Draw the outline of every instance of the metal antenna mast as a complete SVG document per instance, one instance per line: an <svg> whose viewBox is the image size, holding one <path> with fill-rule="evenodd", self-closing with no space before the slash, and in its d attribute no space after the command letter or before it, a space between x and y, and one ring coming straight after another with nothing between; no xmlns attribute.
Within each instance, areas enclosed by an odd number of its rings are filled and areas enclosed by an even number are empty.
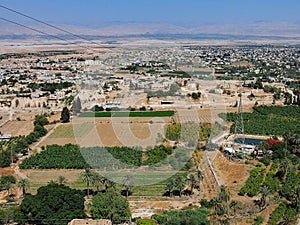
<svg viewBox="0 0 300 225"><path fill-rule="evenodd" d="M244 126L242 112L242 92L239 92L239 95L238 95L240 98L238 109L238 113L235 125L234 138L233 148L237 145L243 146L245 142L244 131Z"/></svg>

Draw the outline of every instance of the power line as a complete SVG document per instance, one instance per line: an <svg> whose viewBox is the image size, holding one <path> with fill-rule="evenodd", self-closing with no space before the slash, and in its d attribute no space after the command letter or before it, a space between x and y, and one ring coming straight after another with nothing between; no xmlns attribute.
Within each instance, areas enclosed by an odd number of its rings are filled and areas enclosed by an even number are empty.
<svg viewBox="0 0 300 225"><path fill-rule="evenodd" d="M69 43L70 44L77 45L81 47L82 48L83 48L94 51L95 50L86 46L82 46L78 44L71 42L68 40L55 35L50 34L46 32L33 28L17 22L1 17L0 16L0 20L1 20L17 25L25 28L42 34L58 39Z"/></svg>
<svg viewBox="0 0 300 225"><path fill-rule="evenodd" d="M0 5L0 7L7 10L22 16L30 19L45 25L60 31L64 32L80 39L82 39L96 45L103 47L103 46L82 36L77 34L75 34L71 32L64 29L60 28L56 26L43 21L35 18L31 16L27 15L23 13L7 7L2 5Z"/></svg>
<svg viewBox="0 0 300 225"><path fill-rule="evenodd" d="M54 38L59 39L63 41L66 41L73 44L74 43L70 42L67 40L54 35L52 35L42 31L36 29L25 25L11 20L1 17L0 18L1 20L17 25L33 31L46 35L50 36Z"/></svg>

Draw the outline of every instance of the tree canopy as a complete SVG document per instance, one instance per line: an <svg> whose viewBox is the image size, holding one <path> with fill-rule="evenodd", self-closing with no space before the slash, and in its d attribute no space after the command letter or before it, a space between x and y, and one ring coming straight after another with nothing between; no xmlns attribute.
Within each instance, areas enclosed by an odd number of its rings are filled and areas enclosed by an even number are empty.
<svg viewBox="0 0 300 225"><path fill-rule="evenodd" d="M207 216L207 210L204 208L198 208L194 209L188 209L180 211L169 211L165 212L161 215L156 216L155 218L160 225L208 225L209 223Z"/></svg>
<svg viewBox="0 0 300 225"><path fill-rule="evenodd" d="M70 113L68 108L66 107L64 107L61 113L61 118L60 118L62 123L66 123L70 121Z"/></svg>
<svg viewBox="0 0 300 225"><path fill-rule="evenodd" d="M130 210L129 208L129 204L126 198L117 193L113 191L109 191L105 193L99 193L95 196L92 199L92 203L90 206L90 211L94 219L109 219L114 223L118 223L128 221L128 220L131 216Z"/></svg>
<svg viewBox="0 0 300 225"><path fill-rule="evenodd" d="M52 183L45 186L39 188L36 195L26 196L22 202L20 206L20 212L22 216L19 222L23 223L36 224L66 224L73 219L79 219L87 217L84 212L84 196L82 192L78 190L72 189L64 185L60 185L55 183Z"/></svg>

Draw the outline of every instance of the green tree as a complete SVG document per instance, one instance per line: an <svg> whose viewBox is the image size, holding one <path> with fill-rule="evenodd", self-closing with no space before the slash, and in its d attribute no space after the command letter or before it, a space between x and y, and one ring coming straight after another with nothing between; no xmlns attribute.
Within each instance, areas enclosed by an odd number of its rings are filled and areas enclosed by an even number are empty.
<svg viewBox="0 0 300 225"><path fill-rule="evenodd" d="M265 206L266 202L267 196L271 194L271 193L267 186L264 186L260 188L260 192L261 196L260 203L261 208L263 208Z"/></svg>
<svg viewBox="0 0 300 225"><path fill-rule="evenodd" d="M39 188L36 195L26 196L22 202L20 206L20 212L23 218L20 218L28 224L67 224L70 220L75 219L79 219L87 217L84 212L84 196L82 192L78 190L72 189L66 186L53 183Z"/></svg>
<svg viewBox="0 0 300 225"><path fill-rule="evenodd" d="M195 174L190 174L188 177L187 181L190 187L190 190L192 194L194 189L194 188L198 186L199 184L199 180L198 182L197 176L193 175Z"/></svg>
<svg viewBox="0 0 300 225"><path fill-rule="evenodd" d="M48 184L57 184L57 180L53 179L50 179L48 182Z"/></svg>
<svg viewBox="0 0 300 225"><path fill-rule="evenodd" d="M207 216L207 210L204 208L196 208L194 209L189 209L178 211L165 211L162 215L158 215L154 217L160 225L209 225L209 222Z"/></svg>
<svg viewBox="0 0 300 225"><path fill-rule="evenodd" d="M113 191L109 191L104 193L99 193L95 196L92 198L92 202L90 206L89 206L91 214L94 219L109 219L114 223L119 223L127 221L131 216L129 205L129 204L126 198L125 198L119 194Z"/></svg>
<svg viewBox="0 0 300 225"><path fill-rule="evenodd" d="M172 179L169 179L165 187L165 190L169 192L169 196L172 197L173 197L173 193L175 186L176 188L176 183L174 178L170 178Z"/></svg>
<svg viewBox="0 0 300 225"><path fill-rule="evenodd" d="M292 94L288 93L290 92L285 92L284 95L284 100L285 98L284 103L286 105L291 105L292 103Z"/></svg>
<svg viewBox="0 0 300 225"><path fill-rule="evenodd" d="M70 113L68 108L66 107L64 107L61 113L61 118L60 119L62 123L66 123L70 121Z"/></svg>
<svg viewBox="0 0 300 225"><path fill-rule="evenodd" d="M15 220L19 217L19 213L20 214L16 208L17 207L10 207L8 208L0 208L0 225L3 225L12 224L12 222L17 221ZM24 224L23 222L22 224Z"/></svg>
<svg viewBox="0 0 300 225"><path fill-rule="evenodd" d="M22 179L17 182L19 189L21 189L23 197L24 196L26 195L26 192L29 186L29 180L25 178L26 179Z"/></svg>
<svg viewBox="0 0 300 225"><path fill-rule="evenodd" d="M77 99L74 99L73 103L72 108L73 113L76 114L80 113L82 108L81 101L79 97L75 98Z"/></svg>
<svg viewBox="0 0 300 225"><path fill-rule="evenodd" d="M229 211L228 210L228 203L230 199L230 193L228 189L225 185L221 185L218 192L218 198L221 202L221 203L223 206L225 212Z"/></svg>
<svg viewBox="0 0 300 225"><path fill-rule="evenodd" d="M125 175L123 179L123 185L125 189L126 195L127 198L129 195L130 191L134 184L133 177L132 175Z"/></svg>
<svg viewBox="0 0 300 225"><path fill-rule="evenodd" d="M204 175L202 170L198 169L197 172L197 176L199 183L199 191L200 189L200 184L203 180L204 179Z"/></svg>
<svg viewBox="0 0 300 225"><path fill-rule="evenodd" d="M85 182L87 186L87 194L89 197L89 189L90 185L93 181L94 179L94 175L91 169L89 168L85 168L85 170L81 173L81 177L84 183Z"/></svg>
<svg viewBox="0 0 300 225"><path fill-rule="evenodd" d="M218 193L218 199L219 197L220 201L225 202L227 203L230 199L230 193L229 191L225 185L221 185Z"/></svg>
<svg viewBox="0 0 300 225"><path fill-rule="evenodd" d="M177 190L178 188L179 192L180 197L182 196L182 192L186 185L186 179L182 176L177 176L175 179L175 186Z"/></svg>
<svg viewBox="0 0 300 225"><path fill-rule="evenodd" d="M200 99L198 98L200 97L198 93L193 92L191 96L192 98L196 100L196 99Z"/></svg>
<svg viewBox="0 0 300 225"><path fill-rule="evenodd" d="M94 184L98 192L99 190L100 192L100 188L103 183L103 178L104 180L103 176L98 173L95 172L93 175L93 186Z"/></svg>
<svg viewBox="0 0 300 225"><path fill-rule="evenodd" d="M45 115L37 115L35 116L34 125L38 125L43 126L49 124L49 122Z"/></svg>
<svg viewBox="0 0 300 225"><path fill-rule="evenodd" d="M47 130L42 126L38 124L37 123L34 127L34 132L36 132L37 136L40 137L41 137L47 134Z"/></svg>
<svg viewBox="0 0 300 225"><path fill-rule="evenodd" d="M7 176L2 176L0 179L0 189L1 191L4 190L8 192L8 194L10 194L10 190L14 187L13 186L16 182L16 180L14 176L9 175Z"/></svg>
<svg viewBox="0 0 300 225"><path fill-rule="evenodd" d="M106 177L103 177L102 182L104 186L105 190L105 192L107 192L111 189L115 189L116 185L116 184L115 182L111 180Z"/></svg>
<svg viewBox="0 0 300 225"><path fill-rule="evenodd" d="M57 180L57 183L60 184L66 184L67 182L67 181L66 177L65 177L61 175L60 175Z"/></svg>
<svg viewBox="0 0 300 225"><path fill-rule="evenodd" d="M17 98L15 102L15 107L17 108L19 105L19 100Z"/></svg>
<svg viewBox="0 0 300 225"><path fill-rule="evenodd" d="M240 202L236 200L232 200L229 205L229 208L232 209L234 217L236 214L237 209L240 209L241 203Z"/></svg>

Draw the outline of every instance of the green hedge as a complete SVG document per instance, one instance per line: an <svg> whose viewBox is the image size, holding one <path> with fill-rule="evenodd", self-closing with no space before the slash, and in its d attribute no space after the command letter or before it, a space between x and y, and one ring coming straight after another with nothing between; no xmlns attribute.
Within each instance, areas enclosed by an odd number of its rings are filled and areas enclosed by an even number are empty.
<svg viewBox="0 0 300 225"><path fill-rule="evenodd" d="M172 147L156 146L145 151L147 157L143 162L143 152L141 148L119 147L95 147L81 148L77 145L68 144L63 146L55 145L46 146L46 150L23 160L19 167L22 169L32 169L30 168L49 169L55 168L62 169L82 169L89 166L101 169L120 169L127 168L132 166L137 167L144 165L153 165L161 162L164 163L168 162L167 157L173 153ZM181 159L175 153L176 160ZM170 166L173 163L169 162Z"/></svg>
<svg viewBox="0 0 300 225"><path fill-rule="evenodd" d="M169 117L174 116L175 112L176 111L170 110L166 111L119 111L101 112L83 112L78 116L81 117Z"/></svg>
<svg viewBox="0 0 300 225"><path fill-rule="evenodd" d="M265 179L263 186L267 186L270 192L273 193L279 190L280 185L280 181L278 177L277 178L276 173L278 169L279 165L278 160L274 161Z"/></svg>
<svg viewBox="0 0 300 225"><path fill-rule="evenodd" d="M257 166L250 171L250 176L247 180L244 186L240 189L239 194L242 195L246 194L251 197L256 196L259 192L261 185L263 181L266 169L259 166Z"/></svg>

